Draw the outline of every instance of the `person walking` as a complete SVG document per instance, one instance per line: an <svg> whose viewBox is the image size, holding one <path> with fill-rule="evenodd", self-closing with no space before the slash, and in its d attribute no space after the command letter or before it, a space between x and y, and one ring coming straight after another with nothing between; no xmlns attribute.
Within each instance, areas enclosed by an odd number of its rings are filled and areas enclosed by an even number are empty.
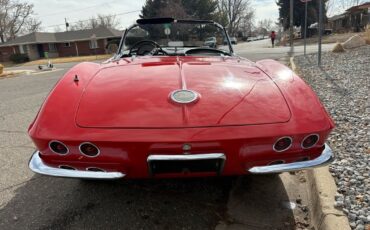
<svg viewBox="0 0 370 230"><path fill-rule="evenodd" d="M275 31L272 31L270 35L271 40L272 44L272 48L274 48L275 44L276 35Z"/></svg>

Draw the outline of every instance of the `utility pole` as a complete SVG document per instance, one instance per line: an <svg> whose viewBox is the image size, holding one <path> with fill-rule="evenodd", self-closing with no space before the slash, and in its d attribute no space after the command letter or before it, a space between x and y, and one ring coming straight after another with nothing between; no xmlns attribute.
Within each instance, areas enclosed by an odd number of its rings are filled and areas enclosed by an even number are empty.
<svg viewBox="0 0 370 230"><path fill-rule="evenodd" d="M66 17L65 20L66 31L68 31L69 26L69 22L68 24Z"/></svg>
<svg viewBox="0 0 370 230"><path fill-rule="evenodd" d="M306 57L306 53L307 39L307 19L308 11L307 13L308 9L308 1L306 1L305 4L305 23L304 27L305 25L304 32L304 54Z"/></svg>
<svg viewBox="0 0 370 230"><path fill-rule="evenodd" d="M307 31L308 15L308 3L313 0L301 0L302 3L305 3L305 17L304 32L304 55L306 56L307 39Z"/></svg>
<svg viewBox="0 0 370 230"><path fill-rule="evenodd" d="M294 15L294 8L293 10L294 5L294 1L292 0L290 0L290 56L293 56L294 54L294 43L293 41L294 33L293 26L294 28L294 23L293 19Z"/></svg>
<svg viewBox="0 0 370 230"><path fill-rule="evenodd" d="M318 64L319 68L321 66L322 52L322 43L323 25L323 4L322 0L319 0L319 20L318 29L319 34L318 49Z"/></svg>

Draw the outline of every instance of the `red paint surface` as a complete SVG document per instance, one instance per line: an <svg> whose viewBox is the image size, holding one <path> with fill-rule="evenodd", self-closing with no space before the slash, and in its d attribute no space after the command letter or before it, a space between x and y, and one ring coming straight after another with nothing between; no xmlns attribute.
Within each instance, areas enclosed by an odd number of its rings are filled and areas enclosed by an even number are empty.
<svg viewBox="0 0 370 230"><path fill-rule="evenodd" d="M276 160L293 162L305 157L315 158L321 154L322 147L334 125L313 91L302 80L286 67L277 62L270 60L261 61L256 64L236 57L225 58L179 57L143 57L134 59L123 59L119 61L101 65L90 63L83 63L70 70L59 82L46 100L33 124L30 126L29 133L37 148L41 151L44 162L52 166L68 165L81 169L89 167L98 167L110 171L121 171L131 178L142 178L149 177L147 159L150 154L183 154L182 147L187 142L193 146L189 154L206 153L224 153L227 157L222 175L236 175L245 174L249 168L258 165L266 165ZM197 91L201 96L198 102L190 105L179 105L169 101L168 96L173 91L182 88L186 83L186 88ZM97 158L89 158L79 154L78 145L86 140L99 146L101 153ZM287 152L275 153L272 148L274 141L283 136L293 137L293 146ZM50 140L61 140L70 148L70 155L60 156L52 153L47 147ZM320 142L312 149L303 151L300 145L304 137L312 133L320 134ZM213 173L205 174L178 174L161 176L168 177L208 176ZM80 80L77 84L73 80L76 73Z"/></svg>

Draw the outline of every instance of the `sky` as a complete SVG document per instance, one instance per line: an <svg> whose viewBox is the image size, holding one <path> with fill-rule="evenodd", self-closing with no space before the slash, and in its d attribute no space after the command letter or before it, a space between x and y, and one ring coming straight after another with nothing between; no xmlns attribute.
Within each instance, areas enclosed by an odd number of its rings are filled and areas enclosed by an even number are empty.
<svg viewBox="0 0 370 230"><path fill-rule="evenodd" d="M120 22L121 26L119 29L123 29L134 23L139 16L141 9L145 2L145 0L78 0L80 1L72 0L27 0L27 2L34 4L34 9L36 17L42 22L42 30L52 32L58 25L62 30L65 28L64 23L65 17L70 24L76 21L81 20L85 20L95 16L98 14L109 15L115 15ZM275 0L252 0L252 6L255 10L256 22L263 19L271 19L276 22L278 15L278 8L276 5Z"/></svg>

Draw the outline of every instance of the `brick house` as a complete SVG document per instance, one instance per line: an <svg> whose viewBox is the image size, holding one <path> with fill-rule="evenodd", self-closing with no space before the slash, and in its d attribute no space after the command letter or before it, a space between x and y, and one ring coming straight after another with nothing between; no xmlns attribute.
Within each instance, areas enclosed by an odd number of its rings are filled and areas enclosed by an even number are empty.
<svg viewBox="0 0 370 230"><path fill-rule="evenodd" d="M51 58L56 57L82 56L86 55L107 54L106 45L111 42L118 41L122 35L122 31L121 31L101 26L93 29L73 31L61 32L54 33L38 32L31 33L0 44L0 62L9 61L9 57L13 54L27 54L31 61L42 58L46 55Z"/></svg>
<svg viewBox="0 0 370 230"><path fill-rule="evenodd" d="M329 24L333 32L350 32L348 31L359 32L365 30L366 26L370 24L370 2L366 3L352 7L346 10L346 12L342 14L333 16L332 18L329 18Z"/></svg>

